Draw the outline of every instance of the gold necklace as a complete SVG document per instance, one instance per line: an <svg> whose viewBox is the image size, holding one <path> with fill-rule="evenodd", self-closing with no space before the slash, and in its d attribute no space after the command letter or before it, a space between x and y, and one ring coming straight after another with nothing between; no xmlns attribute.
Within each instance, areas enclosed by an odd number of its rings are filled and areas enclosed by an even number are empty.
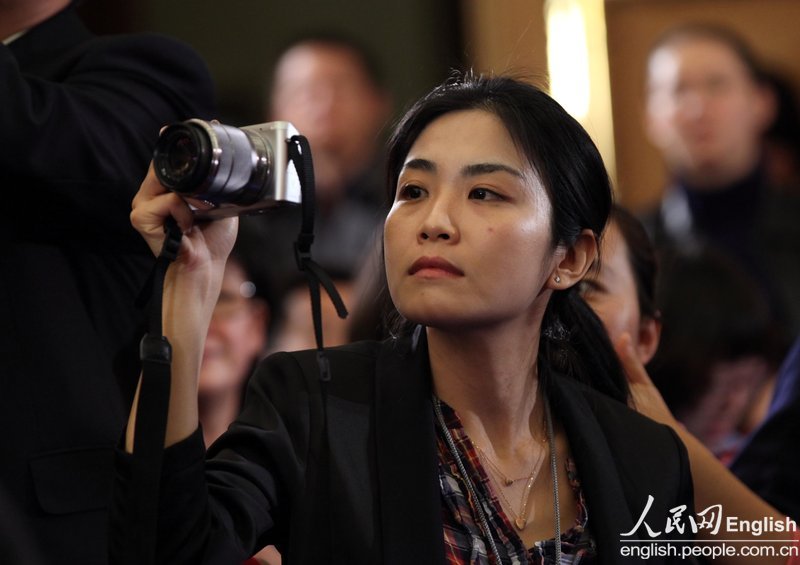
<svg viewBox="0 0 800 565"><path fill-rule="evenodd" d="M514 523L518 530L522 531L527 525L529 518L533 520L533 515L529 516L530 513L528 505L532 488L539 473L544 459L544 449L539 450L532 467L530 474L526 477L522 477L515 479L509 479L479 446L475 445L481 459L486 461L491 469L495 473L488 473L490 479L496 485L498 494L499 494L508 510L512 515ZM524 488L520 504L520 509L519 513L515 513L511 504L503 492L502 485L498 483L495 474L502 478L504 483L507 487L520 480L527 478L527 482ZM535 514L535 507L532 512Z"/></svg>
<svg viewBox="0 0 800 565"><path fill-rule="evenodd" d="M494 539L491 533L489 523L479 496L466 468L452 435L444 420L442 412L440 399L434 394L432 398L434 411L436 415L437 422L450 452L456 463L459 472L468 492L476 502L474 506L483 535L494 556L497 563L501 563L502 561ZM561 539L561 522L557 466L558 457L554 430L549 405L545 399L544 408L547 443L549 448L551 476L553 493L553 508L555 531L554 539L555 543L555 563L561 563L562 550Z"/></svg>
<svg viewBox="0 0 800 565"><path fill-rule="evenodd" d="M493 469L502 480L505 486L511 486L515 483L524 479L528 479L530 475L514 478L510 478L505 475L497 464L493 462L483 449L477 444L473 442L473 444L479 454ZM543 421L543 439L539 440L533 435L530 441L533 443L540 441L544 446L547 442L546 423Z"/></svg>
<svg viewBox="0 0 800 565"><path fill-rule="evenodd" d="M530 475L521 476L513 479L506 476L499 467L486 453L478 444L474 444L475 448L479 452L479 456L489 465L502 480L502 483L507 487L511 486L515 483L522 480L529 479Z"/></svg>

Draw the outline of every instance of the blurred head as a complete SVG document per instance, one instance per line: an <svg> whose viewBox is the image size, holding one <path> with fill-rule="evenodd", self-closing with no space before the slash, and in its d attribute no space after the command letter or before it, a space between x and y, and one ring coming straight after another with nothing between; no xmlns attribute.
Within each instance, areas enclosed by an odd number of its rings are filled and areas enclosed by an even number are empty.
<svg viewBox="0 0 800 565"><path fill-rule="evenodd" d="M375 65L366 50L351 40L332 36L317 36L296 41L284 51L276 66L273 77L269 114L270 119L291 121L308 140L313 148L317 187L323 192L336 189L362 172L382 147L380 132L391 112L391 101Z"/></svg>
<svg viewBox="0 0 800 565"><path fill-rule="evenodd" d="M597 239L604 228L611 202L610 186L602 160L587 132L552 99L534 86L506 77L485 78L468 75L455 78L426 95L406 114L391 139L387 165L393 206L384 230L386 270L390 292L399 312L414 322L432 326L482 324L538 317L546 333L564 334L560 328L590 333L594 331L573 323L575 309L585 305L574 290L596 256ZM598 334L605 335L594 317Z"/></svg>
<svg viewBox="0 0 800 565"><path fill-rule="evenodd" d="M698 189L711 189L729 184L745 176L756 167L761 154L761 136L772 121L774 113L774 100L770 90L763 84L761 71L754 56L745 42L730 30L712 25L694 24L670 30L657 41L648 58L646 128L649 139L660 151L672 174Z"/></svg>
<svg viewBox="0 0 800 565"><path fill-rule="evenodd" d="M205 344L199 382L199 392L201 396L213 396L231 394L239 394L255 363L264 352L267 340L267 327L269 316L269 308L245 270L244 261L236 255L231 255L226 265L220 295L212 316Z"/></svg>
<svg viewBox="0 0 800 565"><path fill-rule="evenodd" d="M600 318L614 343L626 332L631 336L640 361L645 365L653 356L658 346L661 328L660 317L655 304L655 291L657 266L654 247L642 224L632 215L621 207L614 206L602 242L597 268L591 270L581 285L583 297Z"/></svg>
<svg viewBox="0 0 800 565"><path fill-rule="evenodd" d="M683 414L681 420L685 426L715 453L725 450L729 439L736 434L757 398L761 386L770 376L774 369L762 355L750 354L727 360L718 360L709 366L708 387L693 409Z"/></svg>
<svg viewBox="0 0 800 565"><path fill-rule="evenodd" d="M648 368L652 378L675 415L695 435L712 449L733 432L753 399L757 388L780 357L770 320L769 308L754 281L730 258L711 248L702 248L676 251L664 256L659 284L658 301L662 313L663 329L660 345Z"/></svg>

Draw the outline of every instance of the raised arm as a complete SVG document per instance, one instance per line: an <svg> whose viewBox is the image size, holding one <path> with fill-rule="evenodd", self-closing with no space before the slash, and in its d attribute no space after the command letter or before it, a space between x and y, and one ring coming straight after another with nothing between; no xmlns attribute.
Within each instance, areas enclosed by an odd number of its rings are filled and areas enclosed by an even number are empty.
<svg viewBox="0 0 800 565"><path fill-rule="evenodd" d="M186 202L177 195L168 191L158 181L151 166L133 202L131 221L155 254L159 253L164 240L164 223L170 215L176 220L184 234L177 259L170 266L165 280L163 307L163 331L173 348L172 379L165 446L169 446L189 436L198 426L197 397L197 384L204 343L213 309L219 294L226 260L235 240L238 222L236 218L194 224L191 210ZM129 419L125 447L128 452L133 451L136 409L138 404L138 392Z"/></svg>
<svg viewBox="0 0 800 565"><path fill-rule="evenodd" d="M766 517L781 522L787 518L767 503L745 485L722 464L700 441L690 433L675 419L634 351L629 334L624 334L616 344L616 349L626 371L630 384L633 408L645 415L674 429L686 446L689 456L694 486L695 506L698 512L712 505L721 504L725 516L734 516L742 520L763 522ZM785 540L786 547L791 543L793 532L766 532L759 537L750 532L728 531L724 520L717 534L712 536L707 529L700 529L697 539L711 541L738 540L751 540L757 542L766 538ZM787 563L787 557L724 556L714 561L734 565L751 563L783 565ZM730 544L739 547L748 543Z"/></svg>

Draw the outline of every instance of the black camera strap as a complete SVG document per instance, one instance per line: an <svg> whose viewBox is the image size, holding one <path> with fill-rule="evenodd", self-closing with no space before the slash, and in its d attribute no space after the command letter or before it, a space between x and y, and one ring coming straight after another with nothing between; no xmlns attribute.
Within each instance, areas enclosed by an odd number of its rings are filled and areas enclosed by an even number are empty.
<svg viewBox="0 0 800 565"><path fill-rule="evenodd" d="M317 349L316 356L319 372L322 414L322 424L312 443L314 465L310 465L306 474L306 493L316 493L315 500L306 499L301 506L307 509L313 507L325 509L326 515L324 521L329 527L319 530L319 546L313 551L320 555L332 555L335 542L332 528L330 467L327 405L328 385L331 379L331 369L323 344L320 285L324 288L332 301L340 318L345 318L348 314L342 299L329 276L311 257L310 249L314 239L314 221L315 205L313 164L307 138L297 135L289 139L289 157L295 165L301 187L302 221L301 230L295 243L295 256L298 268L306 275L311 298L312 314ZM303 517L310 532L319 522L318 512L306 511Z"/></svg>
<svg viewBox="0 0 800 565"><path fill-rule="evenodd" d="M344 319L349 314L333 282L328 275L311 257L310 251L314 238L314 221L315 207L313 163L308 142L304 136L296 135L289 139L289 158L293 162L300 181L301 193L302 219L301 230L295 243L295 257L298 267L306 276L310 293L314 331L317 348L317 360L320 371L320 378L324 383L330 380L330 368L323 346L320 285L322 286L332 301L339 317Z"/></svg>
<svg viewBox="0 0 800 565"><path fill-rule="evenodd" d="M128 521L128 526L133 526L134 532L127 552L131 563L148 564L155 563L160 479L170 395L172 348L163 333L162 320L163 285L168 266L177 256L183 234L171 216L165 223L166 238L148 281L150 296L147 332L140 342L140 356L142 370L135 424L135 435L131 473L132 488L135 498L134 514Z"/></svg>

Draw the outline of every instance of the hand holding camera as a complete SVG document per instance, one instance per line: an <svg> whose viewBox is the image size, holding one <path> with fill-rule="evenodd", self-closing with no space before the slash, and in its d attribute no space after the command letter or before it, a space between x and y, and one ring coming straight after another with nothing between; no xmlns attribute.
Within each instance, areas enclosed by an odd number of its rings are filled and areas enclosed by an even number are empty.
<svg viewBox="0 0 800 565"><path fill-rule="evenodd" d="M161 251L165 238L165 223L171 216L184 234L176 264L183 268L187 267L192 270L204 265L212 268L216 262L223 266L235 240L238 223L237 218L228 218L223 221L197 223L194 208L178 194L170 191L160 182L152 165L132 203L131 221L134 227L144 238L154 255L158 255Z"/></svg>

